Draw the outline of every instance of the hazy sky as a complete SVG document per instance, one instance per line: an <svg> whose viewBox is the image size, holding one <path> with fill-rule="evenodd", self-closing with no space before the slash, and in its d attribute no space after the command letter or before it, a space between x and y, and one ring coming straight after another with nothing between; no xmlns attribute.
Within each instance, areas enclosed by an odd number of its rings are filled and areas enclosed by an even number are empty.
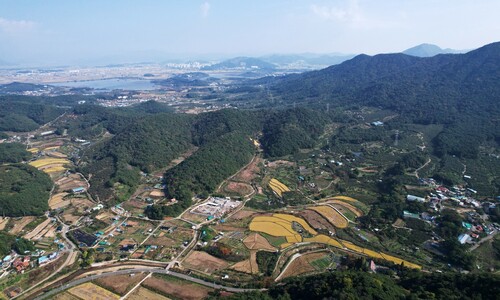
<svg viewBox="0 0 500 300"><path fill-rule="evenodd" d="M242 55L258 55L276 53L301 53L305 52L326 53L338 52L375 54L385 52L398 52L421 43L434 43L444 48L471 49L500 40L500 0L334 0L330 1L284 0L209 0L205 1L183 0L94 0L48 0L44 1L28 0L0 0L0 61L19 63L79 63L96 61L127 62L185 56L197 56L201 54Z"/></svg>

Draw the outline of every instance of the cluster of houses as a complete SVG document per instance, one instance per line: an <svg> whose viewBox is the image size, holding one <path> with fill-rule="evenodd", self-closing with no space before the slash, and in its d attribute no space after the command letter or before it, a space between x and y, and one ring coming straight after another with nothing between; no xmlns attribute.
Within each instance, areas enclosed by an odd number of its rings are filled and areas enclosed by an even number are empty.
<svg viewBox="0 0 500 300"><path fill-rule="evenodd" d="M409 194L405 197L407 201L412 202L426 203L428 207L438 214L445 204L448 207L458 207L465 211L466 222L463 222L462 225L467 231L457 237L458 241L462 244L469 243L474 243L474 240L496 232L500 229L500 225L487 222L488 218L487 214L496 208L497 203L479 201L473 197L478 193L473 189L460 186L455 186L450 188L437 184L435 180L431 178L421 178L419 183L432 187L434 191L423 197L421 197ZM421 219L425 221L433 222L437 216L427 212L416 214L404 210L403 218L414 218ZM482 208L485 214L480 215L476 210Z"/></svg>
<svg viewBox="0 0 500 300"><path fill-rule="evenodd" d="M47 255L41 255L44 251L38 251L34 253L34 256L39 256L37 259L33 260L31 255L19 255L14 252L6 256L0 261L0 265L2 273L0 276L0 278L7 274L9 270L13 270L19 273L24 273L24 271L37 266L42 266L55 260L59 257L59 253L57 251Z"/></svg>

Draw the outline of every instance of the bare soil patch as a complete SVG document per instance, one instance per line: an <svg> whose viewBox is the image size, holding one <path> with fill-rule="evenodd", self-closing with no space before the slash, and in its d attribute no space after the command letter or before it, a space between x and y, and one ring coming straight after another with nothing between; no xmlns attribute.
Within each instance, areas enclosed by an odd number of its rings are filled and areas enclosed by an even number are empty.
<svg viewBox="0 0 500 300"><path fill-rule="evenodd" d="M230 193L238 194L243 196L248 195L252 193L253 189L249 184L245 183L230 181L224 186L224 191Z"/></svg>
<svg viewBox="0 0 500 300"><path fill-rule="evenodd" d="M147 276L147 274L141 273L133 276L127 275L129 274L111 276L103 277L96 280L99 285L109 290L122 296L126 294L129 291L143 279Z"/></svg>
<svg viewBox="0 0 500 300"><path fill-rule="evenodd" d="M11 228L10 233L15 235L21 232L25 226L32 222L32 221L36 219L36 217L32 216L27 216L29 217L24 217L17 219L12 219L12 221L14 225L12 229Z"/></svg>
<svg viewBox="0 0 500 300"><path fill-rule="evenodd" d="M257 212L246 210L243 209L232 215L230 219L240 220L251 217L252 216L256 214Z"/></svg>
<svg viewBox="0 0 500 300"><path fill-rule="evenodd" d="M119 296L107 290L92 283L88 282L81 285L71 288L68 292L72 295L77 297L81 299L91 299L98 300L119 299Z"/></svg>
<svg viewBox="0 0 500 300"><path fill-rule="evenodd" d="M189 221L196 223L200 223L206 220L207 216L200 215L189 212L186 212L186 213L182 215L182 218Z"/></svg>
<svg viewBox="0 0 500 300"><path fill-rule="evenodd" d="M260 171L260 169L258 166L261 161L262 163L262 158L258 157L256 157L251 164L246 167L233 177L234 180L246 182L251 182L257 175Z"/></svg>
<svg viewBox="0 0 500 300"><path fill-rule="evenodd" d="M319 230L322 229L327 230L333 232L335 232L335 228L331 223L316 212L311 210L305 210L298 213L301 217L302 217L314 228Z"/></svg>
<svg viewBox="0 0 500 300"><path fill-rule="evenodd" d="M259 273L258 266L256 260L256 251L251 251L250 254L250 258L246 260L237 263L232 266L231 269L241 272L251 274L257 274Z"/></svg>
<svg viewBox="0 0 500 300"><path fill-rule="evenodd" d="M24 236L25 239L31 239L36 236L51 223L51 219L47 219L41 223L30 232L25 235Z"/></svg>
<svg viewBox="0 0 500 300"><path fill-rule="evenodd" d="M140 286L130 294L127 300L169 300L169 298L163 296L148 289L144 287Z"/></svg>
<svg viewBox="0 0 500 300"><path fill-rule="evenodd" d="M64 193L53 194L48 203L50 208L52 209L56 209L64 207L69 205L70 203L70 201L63 200L63 198L69 193L62 192Z"/></svg>
<svg viewBox="0 0 500 300"><path fill-rule="evenodd" d="M295 163L290 161L282 160L275 160L277 161L268 162L268 167L271 168L275 168L281 166L295 166Z"/></svg>
<svg viewBox="0 0 500 300"><path fill-rule="evenodd" d="M199 285L175 279L171 280L165 280L154 276L145 280L143 284L144 286L153 290L154 291L158 291L166 295L170 295L174 298L178 299L195 300L201 299L205 298L212 289Z"/></svg>
<svg viewBox="0 0 500 300"><path fill-rule="evenodd" d="M75 296L74 296L67 292L63 292L63 293L58 294L52 299L57 300L81 300L81 299Z"/></svg>
<svg viewBox="0 0 500 300"><path fill-rule="evenodd" d="M277 249L270 244L267 240L259 234L257 233L251 233L243 242L248 249L253 250L259 250L276 251Z"/></svg>
<svg viewBox="0 0 500 300"><path fill-rule="evenodd" d="M228 264L227 262L221 259L215 257L205 252L198 251L194 251L185 259L184 264L185 264L194 269L206 273L212 273L218 270L227 268Z"/></svg>
<svg viewBox="0 0 500 300"><path fill-rule="evenodd" d="M87 188L88 186L86 182L80 175L76 174L71 174L67 177L63 177L55 182L59 186L59 190L62 191L69 190L74 188L83 187Z"/></svg>
<svg viewBox="0 0 500 300"><path fill-rule="evenodd" d="M306 254L301 256L295 259L288 267L285 272L282 276L281 279L298 275L311 272L317 270L309 263L324 256L325 256L325 252L321 252L317 253Z"/></svg>
<svg viewBox="0 0 500 300"><path fill-rule="evenodd" d="M148 195L151 197L164 197L165 195L163 191L161 190L154 190Z"/></svg>

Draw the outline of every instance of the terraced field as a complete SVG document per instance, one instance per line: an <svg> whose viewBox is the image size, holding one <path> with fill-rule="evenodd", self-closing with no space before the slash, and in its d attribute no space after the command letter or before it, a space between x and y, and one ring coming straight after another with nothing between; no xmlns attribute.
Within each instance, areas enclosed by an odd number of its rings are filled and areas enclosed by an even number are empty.
<svg viewBox="0 0 500 300"><path fill-rule="evenodd" d="M274 178L272 178L269 183L269 187L280 197L282 197L283 192L287 192L291 190L285 185L276 179Z"/></svg>
<svg viewBox="0 0 500 300"><path fill-rule="evenodd" d="M365 255L372 258L383 259L398 264L403 264L407 267L411 268L420 269L421 266L390 255L361 247L350 242L330 237L326 235L319 234L313 229L302 219L292 215L284 214L275 214L271 216L258 216L254 217L249 226L250 230L267 234L274 237L282 237L286 238L286 242L281 244L279 248L284 249L297 243L304 242L326 244L342 250L348 250L361 255ZM328 215L328 219L332 218L336 216L336 227L341 228L347 226L347 221L337 212L332 208L328 206L318 206L310 208L323 214ZM304 229L310 233L313 237L303 237L292 229L292 222L296 222L302 225ZM338 220L344 220L340 223ZM337 213L335 215L331 212Z"/></svg>
<svg viewBox="0 0 500 300"><path fill-rule="evenodd" d="M336 227L342 229L342 228L346 228L348 225L348 220L346 219L339 213L334 209L328 206L322 205L320 206L310 207L309 209L313 210L317 212L324 217L329 221Z"/></svg>
<svg viewBox="0 0 500 300"><path fill-rule="evenodd" d="M44 158L34 161L30 162L29 164L34 167L39 168L49 165L54 164L60 164L62 165L71 163L66 159L54 158Z"/></svg>

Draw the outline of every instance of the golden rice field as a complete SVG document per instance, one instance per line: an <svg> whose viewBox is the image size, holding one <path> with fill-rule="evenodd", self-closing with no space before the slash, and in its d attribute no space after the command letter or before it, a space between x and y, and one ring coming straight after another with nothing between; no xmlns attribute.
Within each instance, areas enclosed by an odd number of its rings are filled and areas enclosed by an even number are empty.
<svg viewBox="0 0 500 300"><path fill-rule="evenodd" d="M67 168L60 166L55 166L57 167L52 167L43 169L44 172L49 173L62 172L67 170Z"/></svg>
<svg viewBox="0 0 500 300"><path fill-rule="evenodd" d="M60 148L60 146L50 146L52 147L48 147L43 150L47 151L54 150Z"/></svg>
<svg viewBox="0 0 500 300"><path fill-rule="evenodd" d="M347 196L337 195L339 196L335 196L328 199L337 200L341 200L354 202L359 201L355 199Z"/></svg>
<svg viewBox="0 0 500 300"><path fill-rule="evenodd" d="M61 164L61 165L70 163L67 159L53 158L43 158L45 159L41 159L28 163L32 166L38 168L52 164Z"/></svg>
<svg viewBox="0 0 500 300"><path fill-rule="evenodd" d="M27 151L32 153L36 153L40 150L37 148L30 148L28 149L27 150Z"/></svg>
<svg viewBox="0 0 500 300"><path fill-rule="evenodd" d="M308 208L317 212L324 217L334 225L335 227L340 228L346 228L348 225L348 221L339 213L334 209L328 206L322 206L316 206Z"/></svg>
<svg viewBox="0 0 500 300"><path fill-rule="evenodd" d="M274 178L272 178L269 183L269 187L280 197L282 197L282 193L290 191L290 189L285 185Z"/></svg>
<svg viewBox="0 0 500 300"><path fill-rule="evenodd" d="M310 227L308 223L303 219L292 215L284 214L273 214L273 217L279 218L284 220L292 222L296 222L300 224L303 228L311 234L314 235L318 234L317 233L312 227Z"/></svg>
<svg viewBox="0 0 500 300"><path fill-rule="evenodd" d="M382 259L398 264L403 263L406 267L418 269L421 269L421 266L387 254L375 251L358 246L348 241L340 240L321 234L317 234L305 221L300 218L291 215L283 214L275 214L272 216L258 216L253 218L248 228L253 231L261 232L278 237L285 237L287 242L282 244L279 248L283 249L296 243L305 242L309 242L320 243L330 245L339 249L348 249L359 254L362 254L373 258ZM296 222L301 224L305 230L309 231L314 236L310 238L302 238L302 236L294 231L292 227L292 222ZM345 221L345 225L347 226L347 221L343 218L334 210L327 206L319 206L311 208L312 209L318 208L321 210L330 209L335 212L338 216Z"/></svg>
<svg viewBox="0 0 500 300"><path fill-rule="evenodd" d="M321 234L311 238L305 238L304 241L307 242L313 242L326 244L339 248L343 248L342 244L340 243L336 240L325 235Z"/></svg>
<svg viewBox="0 0 500 300"><path fill-rule="evenodd" d="M274 236L281 236L286 238L288 243L293 243L302 242L302 236L296 232L292 228L292 222L273 216L256 216L249 225L249 229L253 231L262 232Z"/></svg>

